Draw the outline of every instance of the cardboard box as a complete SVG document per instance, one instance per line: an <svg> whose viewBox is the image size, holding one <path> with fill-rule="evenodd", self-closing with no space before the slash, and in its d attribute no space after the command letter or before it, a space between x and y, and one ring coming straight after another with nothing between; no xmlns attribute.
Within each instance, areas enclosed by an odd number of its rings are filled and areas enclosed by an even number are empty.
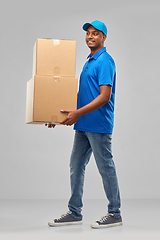
<svg viewBox="0 0 160 240"><path fill-rule="evenodd" d="M67 113L61 113L60 110L76 110L77 106L77 91L78 79L76 78L63 77L43 76L36 76L27 82L27 93L26 116L26 123L31 124L42 124L51 122L52 123L58 124L64 120L67 116Z"/></svg>
<svg viewBox="0 0 160 240"><path fill-rule="evenodd" d="M32 78L36 75L49 76L56 76L71 77L75 77L75 73L76 51L76 41L70 40L66 40L46 39L37 39L37 40L34 46L33 55L33 71Z"/></svg>

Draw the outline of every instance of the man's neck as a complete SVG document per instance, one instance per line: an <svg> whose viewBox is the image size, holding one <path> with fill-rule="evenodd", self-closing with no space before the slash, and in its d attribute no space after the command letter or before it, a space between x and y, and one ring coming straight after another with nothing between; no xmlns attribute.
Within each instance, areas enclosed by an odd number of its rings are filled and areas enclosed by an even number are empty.
<svg viewBox="0 0 160 240"><path fill-rule="evenodd" d="M102 48L95 49L91 49L91 57L97 52L105 46L100 47Z"/></svg>

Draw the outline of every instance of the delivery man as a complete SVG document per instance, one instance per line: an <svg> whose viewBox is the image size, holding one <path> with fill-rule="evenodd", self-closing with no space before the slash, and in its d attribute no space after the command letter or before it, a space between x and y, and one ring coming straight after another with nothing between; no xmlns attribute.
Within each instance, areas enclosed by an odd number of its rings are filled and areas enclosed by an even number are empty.
<svg viewBox="0 0 160 240"><path fill-rule="evenodd" d="M69 211L58 219L56 219L48 223L49 226L61 226L82 223L82 215L81 213L83 204L82 203L85 168L89 161L91 154L93 153L99 172L102 178L105 193L108 200L108 213L99 220L91 224L91 228L103 228L122 225L122 219L120 213L120 207L121 203L117 177L112 152L112 135L114 123L114 105L115 99L116 71L114 59L106 52L104 45L107 35L107 26L102 22L96 20L91 23L85 23L82 30L86 31L86 43L90 50L90 54L87 61L84 66L80 78L79 91L78 95L77 110L72 111L62 110L60 111L64 113L68 113L67 118L61 123L68 126L74 124L75 135L73 148L70 161L70 172L71 194L68 204ZM55 126L49 123L48 127L53 127Z"/></svg>

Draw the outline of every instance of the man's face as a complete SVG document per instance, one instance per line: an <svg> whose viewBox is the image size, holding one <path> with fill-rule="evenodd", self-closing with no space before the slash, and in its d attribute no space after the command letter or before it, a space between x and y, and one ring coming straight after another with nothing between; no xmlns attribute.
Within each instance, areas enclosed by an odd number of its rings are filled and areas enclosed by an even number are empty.
<svg viewBox="0 0 160 240"><path fill-rule="evenodd" d="M91 26L87 29L86 34L86 42L88 46L91 50L97 50L101 49L104 45L104 40L105 42L106 37L103 33L92 26Z"/></svg>

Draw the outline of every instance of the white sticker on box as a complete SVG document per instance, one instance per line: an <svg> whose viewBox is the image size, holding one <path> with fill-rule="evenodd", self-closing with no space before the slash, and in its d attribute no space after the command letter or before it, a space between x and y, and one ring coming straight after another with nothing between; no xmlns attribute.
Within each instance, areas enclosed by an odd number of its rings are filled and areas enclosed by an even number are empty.
<svg viewBox="0 0 160 240"><path fill-rule="evenodd" d="M60 44L60 40L56 39L53 39L53 43L55 47L56 46Z"/></svg>

